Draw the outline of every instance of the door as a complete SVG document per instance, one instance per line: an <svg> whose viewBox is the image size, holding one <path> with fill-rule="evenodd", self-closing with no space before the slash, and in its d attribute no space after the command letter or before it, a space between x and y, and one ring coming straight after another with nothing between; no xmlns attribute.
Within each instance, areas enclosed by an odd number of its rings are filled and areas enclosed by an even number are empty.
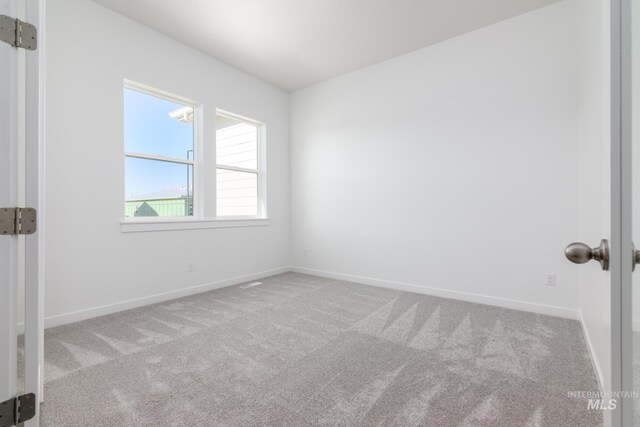
<svg viewBox="0 0 640 427"><path fill-rule="evenodd" d="M25 425L31 427L38 425L38 411L42 393L43 335L43 315L39 253L41 233L17 235L0 233L0 403L22 394L34 394L39 397L29 403L36 413ZM39 192L41 176L40 154L42 150L41 123L42 88L40 82L40 69L42 50L30 50L35 46L34 41L29 41L30 48L19 48L0 40L0 208L26 207L39 208L41 196ZM0 0L0 14L5 16L2 20L2 27L11 34L16 17L40 27L42 14L42 4L40 0ZM18 300L19 290L24 294L24 307L19 307ZM18 346L18 333L23 334L22 344ZM11 421L0 419L0 425L10 424Z"/></svg>

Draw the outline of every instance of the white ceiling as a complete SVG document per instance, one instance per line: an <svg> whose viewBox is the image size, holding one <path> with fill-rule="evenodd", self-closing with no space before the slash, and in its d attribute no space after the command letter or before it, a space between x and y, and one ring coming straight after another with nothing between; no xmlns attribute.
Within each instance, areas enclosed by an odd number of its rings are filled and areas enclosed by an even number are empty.
<svg viewBox="0 0 640 427"><path fill-rule="evenodd" d="M293 91L324 80L365 67L499 21L554 3L559 0L179 0L94 0L102 5L197 49L224 62L286 90Z"/></svg>

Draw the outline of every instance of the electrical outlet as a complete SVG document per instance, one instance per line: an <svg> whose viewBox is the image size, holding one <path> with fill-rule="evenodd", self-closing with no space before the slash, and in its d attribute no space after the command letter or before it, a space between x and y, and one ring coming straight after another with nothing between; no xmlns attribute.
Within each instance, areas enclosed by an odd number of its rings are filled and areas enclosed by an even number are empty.
<svg viewBox="0 0 640 427"><path fill-rule="evenodd" d="M194 272L194 266L195 262L193 261L188 261L187 264L187 272Z"/></svg>
<svg viewBox="0 0 640 427"><path fill-rule="evenodd" d="M548 274L547 273L545 282L546 286L548 286L552 287L556 286L557 278L556 274L554 273L550 274Z"/></svg>

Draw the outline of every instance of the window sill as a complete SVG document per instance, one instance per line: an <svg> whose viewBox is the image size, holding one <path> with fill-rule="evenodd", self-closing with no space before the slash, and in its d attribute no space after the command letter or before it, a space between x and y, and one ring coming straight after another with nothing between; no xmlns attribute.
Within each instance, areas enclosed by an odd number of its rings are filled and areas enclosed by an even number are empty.
<svg viewBox="0 0 640 427"><path fill-rule="evenodd" d="M127 233L161 231L190 230L222 228L252 227L265 226L269 226L269 219L265 218L236 218L232 219L146 219L142 220L138 219L129 219L121 222L121 233Z"/></svg>

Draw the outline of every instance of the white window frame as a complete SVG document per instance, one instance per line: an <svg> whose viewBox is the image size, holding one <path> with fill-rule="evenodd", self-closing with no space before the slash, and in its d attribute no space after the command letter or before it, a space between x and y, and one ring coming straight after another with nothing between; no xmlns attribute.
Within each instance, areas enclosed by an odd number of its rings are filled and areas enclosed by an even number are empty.
<svg viewBox="0 0 640 427"><path fill-rule="evenodd" d="M268 226L270 221L267 217L266 202L266 124L234 113L218 109L213 109L213 126L206 126L211 135L204 135L204 106L197 102L150 86L124 79L123 89L133 90L193 108L194 143L192 160L182 159L128 151L123 141L123 180L121 232L125 233L139 232L208 229L215 228L226 228ZM124 217L125 211L126 177L124 163L127 157L137 158L174 163L192 165L193 171L193 211L191 216L167 217ZM254 125L258 127L258 139L257 144L258 166L257 170L231 167L216 164L216 131L215 119L217 114ZM217 216L217 167L225 169L257 173L258 197L258 216L231 216L225 217ZM209 142L213 142L213 150L204 151L205 136ZM203 169L214 167L213 174ZM210 196L213 200L204 200Z"/></svg>
<svg viewBox="0 0 640 427"><path fill-rule="evenodd" d="M241 122L256 126L257 130L257 168L255 169L223 165L218 163L216 157L216 170L214 176L216 176L216 189L215 196L217 201L217 169L249 173L253 173L257 175L257 215L253 216L217 216L218 209L216 201L216 218L223 220L242 219L264 219L267 217L266 204L266 186L265 173L266 165L265 156L266 150L264 149L265 141L266 125L264 123L220 109L216 109L216 118L220 116ZM217 138L216 141L216 148L215 152L217 153ZM216 127L216 138L217 136L217 125Z"/></svg>
<svg viewBox="0 0 640 427"><path fill-rule="evenodd" d="M149 160L158 161L176 164L190 165L193 171L192 194L192 215L188 216L162 217L145 217L144 221L150 221L157 222L169 219L178 219L201 218L201 213L200 170L199 165L201 161L201 154L199 150L201 105L195 102L179 96L174 95L170 93L131 81L125 80L123 90L128 89L185 106L189 107L193 109L193 160L128 151L123 139L125 162L128 157ZM125 217L124 221L129 222L140 221L129 217ZM126 186L126 172L125 174L125 188ZM125 203L122 204L124 209Z"/></svg>

